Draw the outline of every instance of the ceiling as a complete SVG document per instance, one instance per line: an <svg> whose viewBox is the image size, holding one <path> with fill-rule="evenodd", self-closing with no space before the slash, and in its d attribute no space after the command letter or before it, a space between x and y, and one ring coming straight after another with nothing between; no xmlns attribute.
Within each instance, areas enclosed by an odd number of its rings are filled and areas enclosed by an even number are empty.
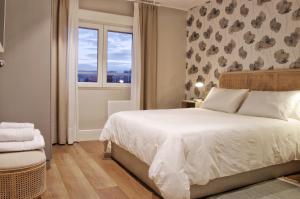
<svg viewBox="0 0 300 199"><path fill-rule="evenodd" d="M203 0L156 0L156 2L160 2L158 3L162 6L174 8L184 10L188 10L193 7L201 4L207 1Z"/></svg>

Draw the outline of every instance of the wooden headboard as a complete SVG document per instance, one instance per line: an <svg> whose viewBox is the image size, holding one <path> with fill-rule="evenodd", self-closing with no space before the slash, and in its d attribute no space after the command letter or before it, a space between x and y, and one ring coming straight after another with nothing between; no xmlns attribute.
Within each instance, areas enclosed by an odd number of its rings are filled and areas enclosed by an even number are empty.
<svg viewBox="0 0 300 199"><path fill-rule="evenodd" d="M264 91L283 91L300 90L300 70L287 69L285 70L278 70L258 71L254 71L232 72L228 72L221 74L219 81L219 87L221 88L242 89L246 89Z"/></svg>

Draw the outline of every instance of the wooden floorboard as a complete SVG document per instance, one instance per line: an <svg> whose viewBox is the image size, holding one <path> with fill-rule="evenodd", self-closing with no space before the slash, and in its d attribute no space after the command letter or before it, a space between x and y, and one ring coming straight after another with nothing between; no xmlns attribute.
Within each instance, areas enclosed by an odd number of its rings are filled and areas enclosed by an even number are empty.
<svg viewBox="0 0 300 199"><path fill-rule="evenodd" d="M288 176L288 179L295 181L296 183L300 185L300 174L294 174L296 175L292 175Z"/></svg>
<svg viewBox="0 0 300 199"><path fill-rule="evenodd" d="M123 191L117 186L116 187L112 187L101 189L98 190L98 194L99 194L101 198L118 199L129 199Z"/></svg>
<svg viewBox="0 0 300 199"><path fill-rule="evenodd" d="M69 152L76 162L84 174L87 179L92 185L94 189L99 189L116 186L116 184L107 174L99 164L90 156L77 144L73 146L75 147L71 147L69 148Z"/></svg>
<svg viewBox="0 0 300 199"><path fill-rule="evenodd" d="M51 168L47 170L47 190L42 197L44 199L52 199L56 198L69 199L92 199L96 198L105 199L160 199L156 195L142 185L139 181L129 174L113 160L103 160L103 144L98 141L93 141L89 142L82 142L71 145L53 145L53 157L51 161Z"/></svg>
<svg viewBox="0 0 300 199"><path fill-rule="evenodd" d="M51 199L60 198L64 198L68 199L69 198L67 190L62 180L61 176L55 163L55 161L51 161L51 170L50 168L47 172L47 189L45 193L43 198Z"/></svg>
<svg viewBox="0 0 300 199"><path fill-rule="evenodd" d="M70 154L66 153L61 153L54 157L54 160L56 163L64 184L67 189L69 197L73 199L82 199L87 197L92 198L100 198L89 182L88 180L79 166Z"/></svg>
<svg viewBox="0 0 300 199"><path fill-rule="evenodd" d="M46 199L98 199L159 199L159 197L140 183L136 178L132 176L113 160L103 160L103 144L98 141L91 141L89 142L84 142L76 143L73 145L57 145L53 146L53 158L51 161L51 168L47 170L47 189L41 198ZM289 176L289 178L300 183L300 174Z"/></svg>

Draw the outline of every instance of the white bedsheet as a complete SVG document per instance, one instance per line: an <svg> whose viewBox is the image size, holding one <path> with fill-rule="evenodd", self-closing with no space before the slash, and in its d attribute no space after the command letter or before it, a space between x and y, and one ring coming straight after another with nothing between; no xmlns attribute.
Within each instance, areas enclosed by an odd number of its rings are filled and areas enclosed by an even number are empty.
<svg viewBox="0 0 300 199"><path fill-rule="evenodd" d="M153 110L145 111L133 111L116 113L109 118L100 136L100 140L105 140L112 141L130 152L150 166L149 176L155 183L160 190L164 198L181 199L190 198L190 184L205 185L211 180L221 177L228 176L273 165L300 159L300 122L296 120L285 121L273 119L246 116L194 108L194 109Z"/></svg>

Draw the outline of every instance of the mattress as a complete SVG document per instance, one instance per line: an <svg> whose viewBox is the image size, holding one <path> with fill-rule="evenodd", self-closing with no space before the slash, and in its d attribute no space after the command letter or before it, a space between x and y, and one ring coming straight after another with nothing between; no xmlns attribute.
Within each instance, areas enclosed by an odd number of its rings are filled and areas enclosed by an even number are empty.
<svg viewBox="0 0 300 199"><path fill-rule="evenodd" d="M131 153L150 167L149 172L149 177L156 185L162 194L164 198L190 198L190 185L204 185L215 179L233 175L274 165L286 163L300 158L300 122L296 120L285 121L259 117L251 117L234 114L230 114L198 108L198 109L153 110L145 111L133 111L116 113L109 118L100 136L100 140L107 140L115 143Z"/></svg>

